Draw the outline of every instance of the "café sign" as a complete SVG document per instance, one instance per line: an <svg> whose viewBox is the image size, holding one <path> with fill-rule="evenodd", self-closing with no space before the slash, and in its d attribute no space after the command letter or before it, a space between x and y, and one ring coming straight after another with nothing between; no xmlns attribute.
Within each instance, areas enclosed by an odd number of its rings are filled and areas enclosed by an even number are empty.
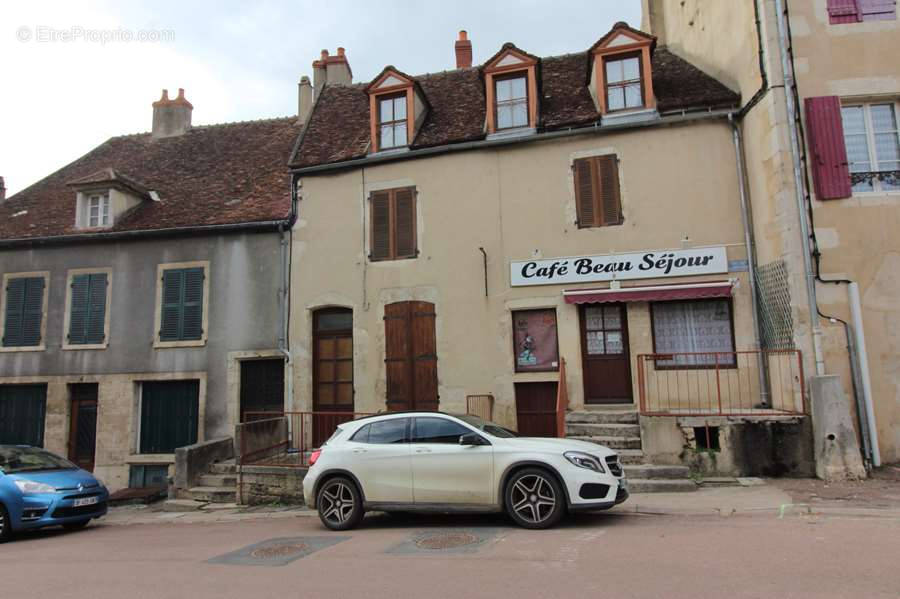
<svg viewBox="0 0 900 599"><path fill-rule="evenodd" d="M597 255L510 262L510 280L513 287L522 286L598 282L616 280L659 278L728 273L728 263L725 247L654 251L636 253Z"/></svg>

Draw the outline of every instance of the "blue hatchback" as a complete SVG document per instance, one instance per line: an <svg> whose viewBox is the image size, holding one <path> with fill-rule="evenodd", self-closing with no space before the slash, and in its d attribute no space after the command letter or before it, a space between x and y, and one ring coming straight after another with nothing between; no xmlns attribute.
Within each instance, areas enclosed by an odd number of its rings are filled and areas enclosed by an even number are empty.
<svg viewBox="0 0 900 599"><path fill-rule="evenodd" d="M91 474L68 461L40 448L14 445L0 445L0 544L17 532L51 526L61 525L68 529L79 529L87 525L91 519L98 518L106 514L109 494L105 486Z"/></svg>

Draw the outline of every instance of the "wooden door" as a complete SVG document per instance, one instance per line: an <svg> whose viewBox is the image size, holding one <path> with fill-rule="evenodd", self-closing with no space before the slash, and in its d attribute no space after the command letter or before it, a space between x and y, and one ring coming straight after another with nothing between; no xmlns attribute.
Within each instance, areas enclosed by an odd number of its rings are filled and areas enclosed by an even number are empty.
<svg viewBox="0 0 900 599"><path fill-rule="evenodd" d="M581 306L581 337L585 404L609 404L632 403L632 387L627 328L627 314L625 304L609 303L605 304L586 304Z"/></svg>
<svg viewBox="0 0 900 599"><path fill-rule="evenodd" d="M385 357L387 380L387 395L386 402L388 411L400 411L419 410L436 411L439 405L435 319L436 315L434 304L420 301L390 303L385 306Z"/></svg>
<svg viewBox="0 0 900 599"><path fill-rule="evenodd" d="M314 387L312 427L313 431L313 444L318 447L331 436L338 425L351 419L354 408L352 310L343 308L329 308L316 311L314 315L313 381Z"/></svg>
<svg viewBox="0 0 900 599"><path fill-rule="evenodd" d="M247 422L246 412L267 412L282 413L284 409L284 358L275 359L245 360L240 363L240 422Z"/></svg>
<svg viewBox="0 0 900 599"><path fill-rule="evenodd" d="M535 383L514 383L517 419L517 431L521 436L532 437L556 437L556 410L557 388L558 382L537 382Z"/></svg>
<svg viewBox="0 0 900 599"><path fill-rule="evenodd" d="M98 413L98 384L74 384L70 386L71 400L70 433L69 438L68 459L83 469L89 471L93 471L95 463L97 417Z"/></svg>

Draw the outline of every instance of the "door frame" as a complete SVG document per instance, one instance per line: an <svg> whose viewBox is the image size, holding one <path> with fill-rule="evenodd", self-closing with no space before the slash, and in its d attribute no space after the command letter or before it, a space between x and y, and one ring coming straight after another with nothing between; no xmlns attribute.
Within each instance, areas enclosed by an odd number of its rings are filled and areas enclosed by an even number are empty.
<svg viewBox="0 0 900 599"><path fill-rule="evenodd" d="M69 460L85 470L93 472L96 462L97 436L97 428L99 424L99 384L95 383L77 383L69 385L70 407L68 452L67 456ZM78 464L76 452L79 412L79 408L81 403L94 404L95 410L95 420L94 445L92 459L90 463L90 468L85 467ZM93 397L79 397L75 389L77 386L94 386L94 392Z"/></svg>
<svg viewBox="0 0 900 599"><path fill-rule="evenodd" d="M588 358L586 332L586 322L585 313L587 308L596 304L585 303L579 305L579 331L581 351L583 396L585 405L598 406L621 406L634 404L634 384L632 372L630 342L628 327L628 315L627 302L608 302L621 307L621 313L623 348L623 354L625 358L628 383L628 401L620 402L588 402L588 379L586 375L588 364ZM600 307L606 304L601 302Z"/></svg>
<svg viewBox="0 0 900 599"><path fill-rule="evenodd" d="M351 341L351 385L352 403L347 410L334 404L328 412L355 412L355 379L354 366L355 358L353 354L354 349L353 326L348 329L341 329L320 333L317 326L319 318L324 314L335 313L351 313L351 322L354 315L353 309L339 306L314 309L312 316L312 383L313 387L312 400L312 412L318 411L319 385L319 376L318 372L319 358L318 341L323 338L349 337Z"/></svg>

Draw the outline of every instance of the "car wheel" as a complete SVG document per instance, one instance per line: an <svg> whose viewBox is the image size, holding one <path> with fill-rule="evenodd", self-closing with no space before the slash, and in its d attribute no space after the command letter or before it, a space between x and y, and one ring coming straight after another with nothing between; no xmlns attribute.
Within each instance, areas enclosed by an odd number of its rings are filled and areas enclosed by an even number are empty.
<svg viewBox="0 0 900 599"><path fill-rule="evenodd" d="M316 505L321 522L329 529L339 531L348 530L356 527L364 515L361 496L355 485L350 479L341 476L329 479L322 486L318 492Z"/></svg>
<svg viewBox="0 0 900 599"><path fill-rule="evenodd" d="M2 504L0 504L0 544L12 540L13 536L11 521L8 512Z"/></svg>
<svg viewBox="0 0 900 599"><path fill-rule="evenodd" d="M542 529L552 527L562 518L565 508L565 497L562 489L555 477L545 470L537 468L527 468L513 474L507 482L505 490L505 504L508 515L520 526L530 529Z"/></svg>
<svg viewBox="0 0 900 599"><path fill-rule="evenodd" d="M79 530L85 528L89 524L90 520L85 520L63 524L63 528L68 531L72 531Z"/></svg>

